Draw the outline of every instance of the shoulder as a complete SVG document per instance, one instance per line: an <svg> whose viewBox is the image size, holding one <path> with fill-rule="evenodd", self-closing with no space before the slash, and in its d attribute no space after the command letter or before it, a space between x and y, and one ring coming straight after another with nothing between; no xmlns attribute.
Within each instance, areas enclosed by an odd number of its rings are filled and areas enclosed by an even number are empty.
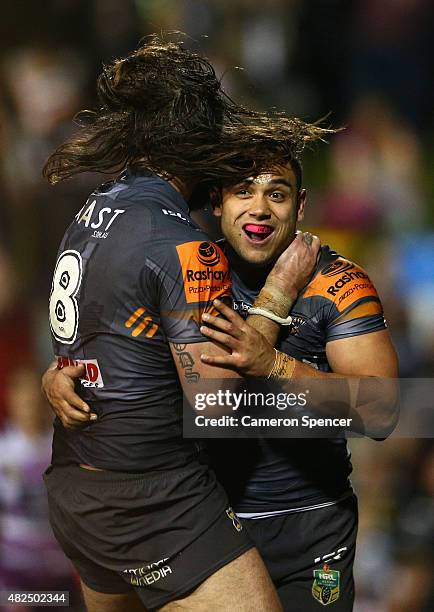
<svg viewBox="0 0 434 612"><path fill-rule="evenodd" d="M303 298L316 297L326 300L341 314L345 312L356 304L372 301L379 301L378 293L368 274L362 267L333 251L326 245L321 250L321 256L314 274L311 280L303 293Z"/></svg>
<svg viewBox="0 0 434 612"><path fill-rule="evenodd" d="M208 240L202 239L191 240L175 243L172 248L167 250L165 257L171 257L170 252L172 252L175 257L186 286L192 287L198 284L210 285L229 282L230 276L228 261L224 253L218 245Z"/></svg>

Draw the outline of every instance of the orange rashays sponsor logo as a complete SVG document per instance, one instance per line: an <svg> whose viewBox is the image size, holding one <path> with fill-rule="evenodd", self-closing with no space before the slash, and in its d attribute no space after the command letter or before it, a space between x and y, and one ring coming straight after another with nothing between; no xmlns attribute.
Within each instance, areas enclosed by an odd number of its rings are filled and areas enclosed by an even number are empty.
<svg viewBox="0 0 434 612"><path fill-rule="evenodd" d="M339 259L325 267L312 281L303 295L304 298L315 296L323 296L334 302L338 310L342 312L354 303L362 298L369 297L379 298L376 290L369 277L363 269L356 265L343 259Z"/></svg>
<svg viewBox="0 0 434 612"><path fill-rule="evenodd" d="M230 276L228 264L226 257L218 246L210 242L203 242L195 241L176 246L181 266L183 278L186 303L208 302L212 302L213 299L223 297L229 293L231 286Z"/></svg>

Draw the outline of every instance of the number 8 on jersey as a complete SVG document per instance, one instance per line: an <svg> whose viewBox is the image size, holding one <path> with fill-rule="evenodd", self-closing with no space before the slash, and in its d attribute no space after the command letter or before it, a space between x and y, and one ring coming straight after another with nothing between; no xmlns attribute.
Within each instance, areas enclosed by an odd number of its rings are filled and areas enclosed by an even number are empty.
<svg viewBox="0 0 434 612"><path fill-rule="evenodd" d="M52 287L49 304L49 314L51 330L58 341L67 344L71 344L75 341L78 327L79 314L76 296L79 291L82 279L82 258L80 252L73 250L66 250L59 256L54 273Z"/></svg>

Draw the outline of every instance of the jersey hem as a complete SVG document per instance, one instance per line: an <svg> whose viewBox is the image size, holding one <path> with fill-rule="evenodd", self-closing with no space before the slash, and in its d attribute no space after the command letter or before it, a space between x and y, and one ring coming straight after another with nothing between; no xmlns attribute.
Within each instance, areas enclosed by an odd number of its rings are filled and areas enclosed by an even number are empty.
<svg viewBox="0 0 434 612"><path fill-rule="evenodd" d="M325 340L326 345L329 342L337 340L351 337L355 337L388 329L386 321L382 324L367 330L362 330L354 332L351 332L333 335L333 334L327 336Z"/></svg>
<svg viewBox="0 0 434 612"><path fill-rule="evenodd" d="M317 504L296 508L264 512L240 512L236 511L236 513L239 518L257 520L275 517L288 514L297 513L314 510L336 505L354 495L354 491L351 489L337 499Z"/></svg>
<svg viewBox="0 0 434 612"><path fill-rule="evenodd" d="M186 344L190 344L208 342L210 341L209 338L205 337L193 339L189 338L182 339L184 338L178 338L174 339L174 338L167 337L168 341L174 344L181 344L179 343Z"/></svg>

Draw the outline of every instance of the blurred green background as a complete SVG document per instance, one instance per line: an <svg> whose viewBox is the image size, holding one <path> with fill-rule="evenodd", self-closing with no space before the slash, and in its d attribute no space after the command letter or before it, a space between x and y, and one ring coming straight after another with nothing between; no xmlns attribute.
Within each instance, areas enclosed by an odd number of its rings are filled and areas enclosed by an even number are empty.
<svg viewBox="0 0 434 612"><path fill-rule="evenodd" d="M142 35L176 29L188 34L187 44L211 59L229 95L257 108L276 107L311 121L328 114L327 122L347 129L304 155L305 185L309 192L305 228L317 232L325 243L366 267L378 288L399 356L402 377L432 377L434 362L434 170L434 2L430 0L108 0L3 0L1 5L0 52L0 588L65 589L77 594L77 581L52 538L47 522L45 496L40 477L50 458L50 413L39 394L39 376L52 357L47 316L47 299L57 247L64 230L100 177L88 174L52 188L41 179L41 168L48 154L74 129L72 118L77 111L95 105L95 79L103 63L134 49ZM410 439L381 442L353 440L354 482L360 501L360 531L355 571L357 587L356 612L426 612L434 610L433 568L434 560L434 447L432 440ZM73 610L82 610L78 594L73 596Z"/></svg>

